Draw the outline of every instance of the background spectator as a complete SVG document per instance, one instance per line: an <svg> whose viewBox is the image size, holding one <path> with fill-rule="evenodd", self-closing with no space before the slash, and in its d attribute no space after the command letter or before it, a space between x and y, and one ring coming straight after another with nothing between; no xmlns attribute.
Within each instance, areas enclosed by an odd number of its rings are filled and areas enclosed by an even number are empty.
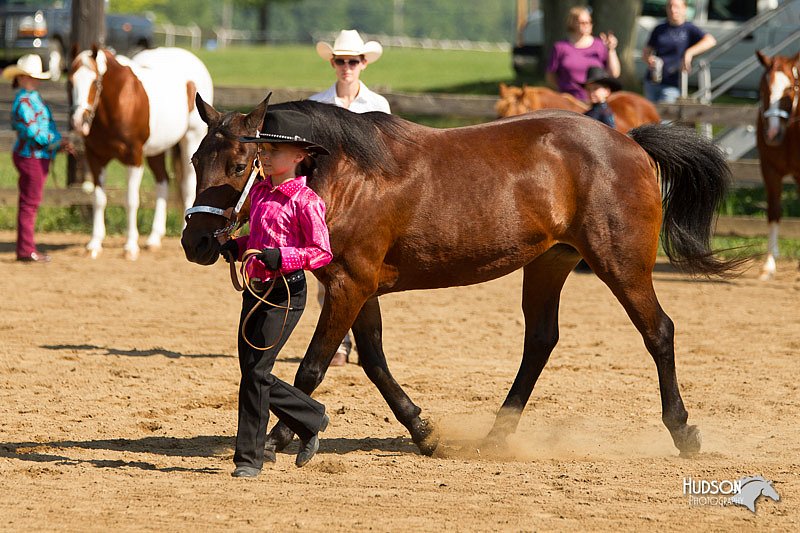
<svg viewBox="0 0 800 533"><path fill-rule="evenodd" d="M590 11L585 7L575 7L570 10L567 20L568 39L559 41L554 44L547 67L546 78L548 85L562 92L568 93L583 101L587 101L587 94L583 87L589 67L602 67L614 78L620 76L620 63L616 52L617 38L611 33L601 33L598 40L592 34L593 27Z"/></svg>
<svg viewBox="0 0 800 533"><path fill-rule="evenodd" d="M644 81L644 94L650 101L673 103L681 96L680 79L682 70L690 73L692 58L712 48L716 43L715 38L686 20L687 7L684 0L668 0L666 7L667 21L654 28L642 53L642 58L648 64L649 69Z"/></svg>
<svg viewBox="0 0 800 533"><path fill-rule="evenodd" d="M51 257L38 251L35 243L34 234L36 219L51 161L60 148L72 151L72 145L63 139L58 132L50 109L44 102L38 91L40 81L49 79L51 74L43 72L41 58L33 53L20 58L16 64L5 68L2 73L4 78L12 81L12 86L18 90L11 108L11 124L17 136L13 149L13 162L19 173L18 186L19 190L17 224L16 260L26 262L49 262Z"/></svg>

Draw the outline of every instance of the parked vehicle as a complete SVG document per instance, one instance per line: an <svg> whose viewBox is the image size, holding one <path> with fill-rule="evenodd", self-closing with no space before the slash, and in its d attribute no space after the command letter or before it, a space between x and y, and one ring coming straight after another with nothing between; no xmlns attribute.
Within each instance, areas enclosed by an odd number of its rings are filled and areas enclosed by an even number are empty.
<svg viewBox="0 0 800 533"><path fill-rule="evenodd" d="M71 41L71 0L0 0L0 61L7 63L15 61L23 55L33 53L40 55L56 80L65 70L65 49ZM122 54L131 55L137 51L151 47L153 42L153 23L147 18L139 16L114 14L106 14L105 20L106 30L105 45Z"/></svg>
<svg viewBox="0 0 800 533"><path fill-rule="evenodd" d="M687 19L716 38L719 43L729 35L739 32L742 25L750 19L783 3L776 0L687 0ZM740 65L743 61L753 58L756 51L779 43L800 26L800 0L789 0L795 5L790 7L785 14L764 24L712 62L711 71L712 79ZM542 55L543 32L541 11L533 11L519 33L516 46L513 50L513 67L518 74L535 71L538 66L539 59ZM646 67L641 60L641 51L655 26L664 21L666 0L642 0L642 11L637 23L637 35L634 55L637 74L643 78ZM732 92L757 92L761 71L757 70L734 85ZM781 53L789 55L797 51L796 47ZM595 27L598 32L606 29Z"/></svg>

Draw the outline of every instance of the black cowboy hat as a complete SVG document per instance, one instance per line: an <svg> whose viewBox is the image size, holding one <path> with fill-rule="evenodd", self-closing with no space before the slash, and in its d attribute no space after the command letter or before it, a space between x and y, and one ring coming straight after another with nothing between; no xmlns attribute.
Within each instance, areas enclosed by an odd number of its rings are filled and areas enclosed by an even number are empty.
<svg viewBox="0 0 800 533"><path fill-rule="evenodd" d="M597 67L590 67L587 71L587 80L582 84L585 88L588 84L592 83L604 86L608 88L613 92L621 89L621 84L617 79L610 76L603 68Z"/></svg>
<svg viewBox="0 0 800 533"><path fill-rule="evenodd" d="M328 155L329 151L322 146L308 139L313 138L313 130L310 118L306 115L300 112L292 110L277 110L266 113L260 132L254 137L250 136L240 137L239 141L245 143L269 143L273 144L288 143L300 145L310 152L318 154Z"/></svg>

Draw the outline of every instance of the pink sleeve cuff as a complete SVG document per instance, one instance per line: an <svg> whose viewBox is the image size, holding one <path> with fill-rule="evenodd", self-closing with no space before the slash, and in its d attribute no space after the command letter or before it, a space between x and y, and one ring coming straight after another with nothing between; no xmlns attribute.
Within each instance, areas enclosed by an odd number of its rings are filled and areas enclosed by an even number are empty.
<svg viewBox="0 0 800 533"><path fill-rule="evenodd" d="M304 265L301 257L296 248L292 247L280 247L281 257L281 270L286 271L291 271L303 269Z"/></svg>

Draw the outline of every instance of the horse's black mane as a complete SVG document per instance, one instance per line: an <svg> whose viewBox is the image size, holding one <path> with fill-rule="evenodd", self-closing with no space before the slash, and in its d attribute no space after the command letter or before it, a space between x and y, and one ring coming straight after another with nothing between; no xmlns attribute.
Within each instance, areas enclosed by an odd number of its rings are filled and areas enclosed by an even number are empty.
<svg viewBox="0 0 800 533"><path fill-rule="evenodd" d="M367 175L374 174L392 174L398 171L397 161L392 156L384 140L387 137L405 144L414 142L407 128L403 127L403 120L395 116L381 112L354 113L334 105L307 100L301 100L272 105L267 110L290 109L302 112L310 117L315 138L313 140L331 151L331 156L317 156L319 173L326 174L337 163L340 155L346 156L356 167Z"/></svg>

